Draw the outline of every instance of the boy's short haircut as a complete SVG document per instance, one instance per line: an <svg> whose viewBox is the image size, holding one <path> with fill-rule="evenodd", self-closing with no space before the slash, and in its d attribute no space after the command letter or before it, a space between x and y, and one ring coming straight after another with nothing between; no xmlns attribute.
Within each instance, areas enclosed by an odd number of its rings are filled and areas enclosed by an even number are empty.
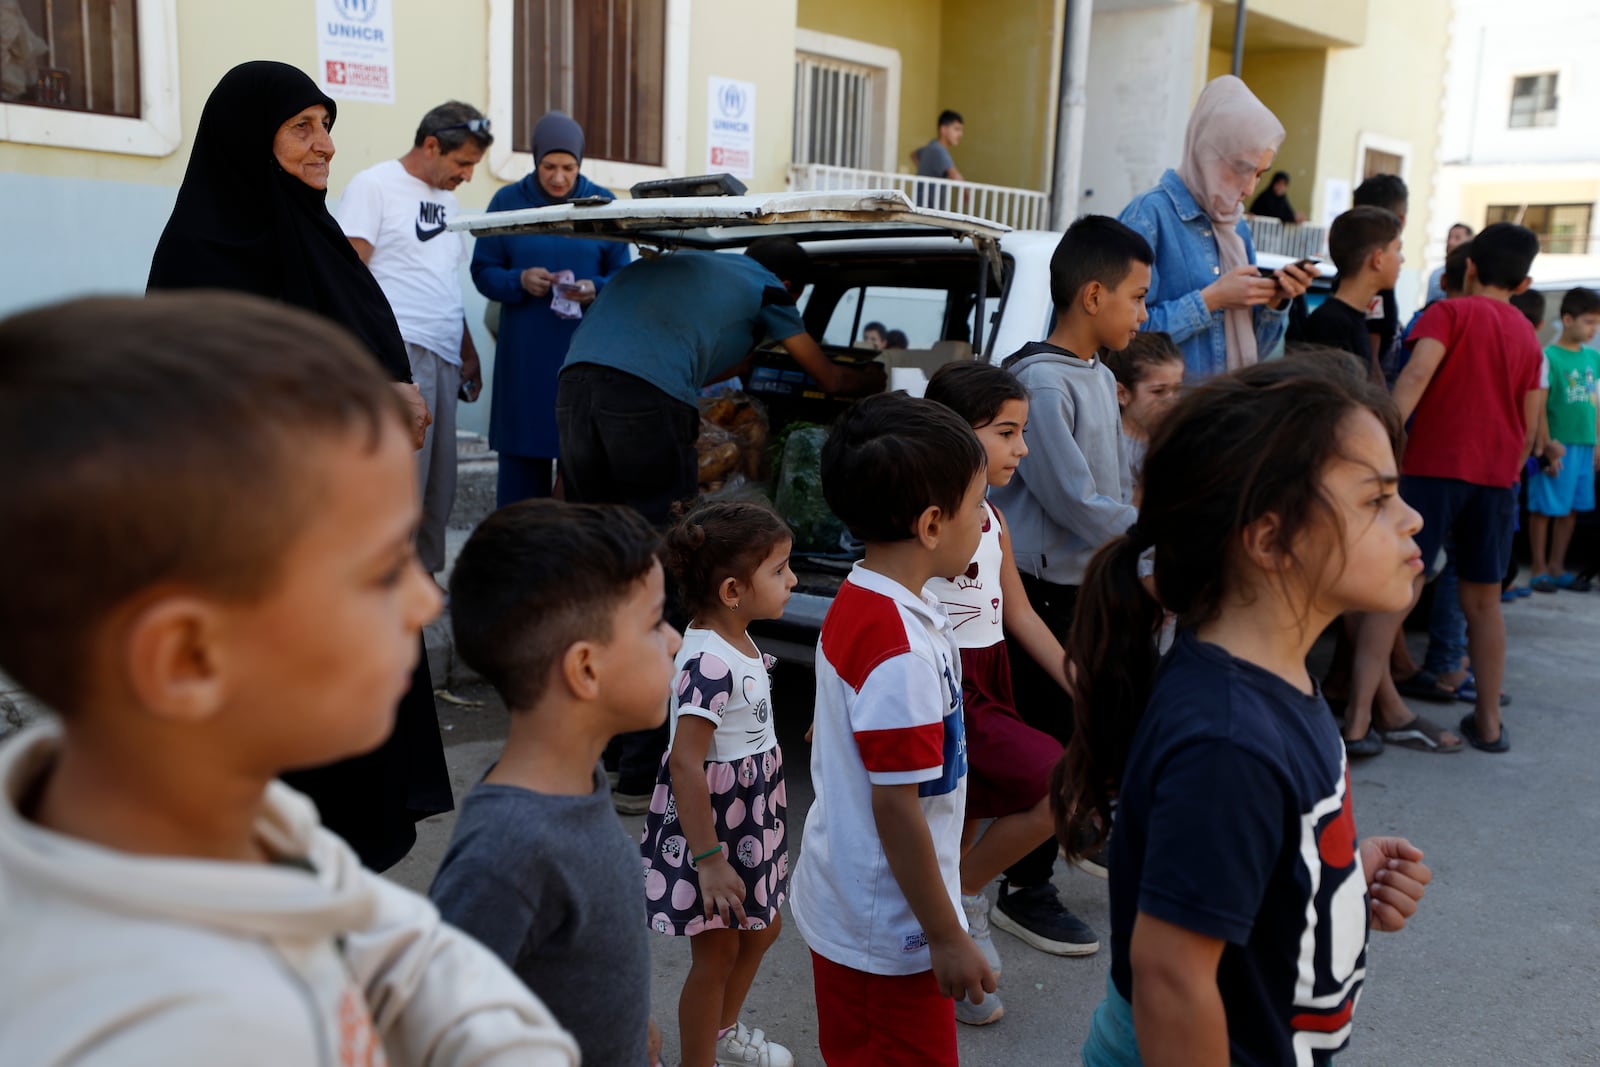
<svg viewBox="0 0 1600 1067"><path fill-rule="evenodd" d="M821 476L826 504L858 540L870 543L891 543L911 539L916 520L932 505L948 516L959 508L975 477L986 468L986 453L971 427L951 409L929 400L897 392L868 397L845 411L836 421L821 452Z"/></svg>
<svg viewBox="0 0 1600 1067"><path fill-rule="evenodd" d="M1527 277L1532 263L1539 251L1539 240L1532 230L1514 223L1498 222L1488 226L1471 240L1468 257L1475 266L1479 284L1495 288L1514 289Z"/></svg>
<svg viewBox="0 0 1600 1067"><path fill-rule="evenodd" d="M953 123L965 123L962 115L954 110L947 109L940 112L937 124L940 128Z"/></svg>
<svg viewBox="0 0 1600 1067"><path fill-rule="evenodd" d="M1398 176L1391 174L1378 174L1366 179L1359 184L1353 193L1352 202L1354 206L1370 206L1383 208L1402 215L1409 204L1409 192L1406 183Z"/></svg>
<svg viewBox="0 0 1600 1067"><path fill-rule="evenodd" d="M89 694L89 644L112 611L155 585L189 588L207 596L245 602L268 594L279 580L284 555L321 500L320 440L353 436L375 450L387 424L401 431L408 425L401 401L370 354L349 333L319 316L252 296L214 291L82 299L22 313L0 323L0 659L0 668L64 716L74 714Z"/></svg>
<svg viewBox="0 0 1600 1067"><path fill-rule="evenodd" d="M1464 291L1466 265L1471 252L1473 240L1469 238L1447 253L1440 285L1447 293L1459 295Z"/></svg>
<svg viewBox="0 0 1600 1067"><path fill-rule="evenodd" d="M662 542L659 533L633 509L618 505L574 504L538 498L503 507L482 522L464 545L451 575L449 608L456 649L462 660L492 684L510 709L529 710L542 699L553 670L572 645L582 640L610 641L613 611L658 560Z"/></svg>
<svg viewBox="0 0 1600 1067"><path fill-rule="evenodd" d="M1114 218L1100 215L1085 215L1073 222L1064 233L1050 261L1050 287L1057 314L1064 313L1075 301L1086 285L1094 280L1109 289L1115 289L1127 276L1134 262L1153 265L1154 252L1143 236Z"/></svg>
<svg viewBox="0 0 1600 1067"><path fill-rule="evenodd" d="M1528 319L1536 331L1543 327L1546 317L1546 306L1544 294L1531 288L1521 293L1512 294L1508 302Z"/></svg>
<svg viewBox="0 0 1600 1067"><path fill-rule="evenodd" d="M1101 360L1113 373L1118 383L1132 391L1152 367L1169 362L1183 363L1183 354L1167 333L1158 331L1140 331L1124 349L1102 353Z"/></svg>
<svg viewBox="0 0 1600 1067"><path fill-rule="evenodd" d="M1560 315L1564 318L1570 316L1575 318L1586 314L1600 314L1600 294L1589 288L1580 286L1570 289L1564 294L1560 307Z"/></svg>
<svg viewBox="0 0 1600 1067"><path fill-rule="evenodd" d="M1385 248L1401 234L1402 224L1398 216L1386 208L1367 206L1356 206L1341 214L1332 222L1328 235L1329 256L1342 277L1355 277L1370 254Z"/></svg>

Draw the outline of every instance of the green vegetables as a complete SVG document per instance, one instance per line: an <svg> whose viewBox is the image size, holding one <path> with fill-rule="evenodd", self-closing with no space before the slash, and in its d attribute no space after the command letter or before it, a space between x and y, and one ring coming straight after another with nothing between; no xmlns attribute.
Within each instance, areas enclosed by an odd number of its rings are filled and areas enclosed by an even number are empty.
<svg viewBox="0 0 1600 1067"><path fill-rule="evenodd" d="M844 525L831 513L824 498L820 468L822 447L827 438L828 428L816 424L794 423L784 428L782 443L774 442L781 450L775 484L774 503L779 514L791 527L794 537L794 552L839 554L846 531Z"/></svg>

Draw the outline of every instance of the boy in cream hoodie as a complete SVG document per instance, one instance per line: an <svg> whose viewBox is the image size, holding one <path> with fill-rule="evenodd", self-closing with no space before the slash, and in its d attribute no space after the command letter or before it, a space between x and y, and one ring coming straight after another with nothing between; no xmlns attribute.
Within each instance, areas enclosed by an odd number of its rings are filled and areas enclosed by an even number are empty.
<svg viewBox="0 0 1600 1067"><path fill-rule="evenodd" d="M244 296L187 294L142 300L94 299L22 314L0 325L0 667L56 710L60 723L29 728L0 747L0 1047L8 1067L54 1064L493 1064L576 1065L576 1045L492 954L441 921L427 901L362 869L352 850L320 826L312 804L273 779L283 770L321 764L369 750L384 740L413 666L419 627L439 609L439 595L412 552L418 505L411 450L395 394L353 338L316 317Z"/></svg>

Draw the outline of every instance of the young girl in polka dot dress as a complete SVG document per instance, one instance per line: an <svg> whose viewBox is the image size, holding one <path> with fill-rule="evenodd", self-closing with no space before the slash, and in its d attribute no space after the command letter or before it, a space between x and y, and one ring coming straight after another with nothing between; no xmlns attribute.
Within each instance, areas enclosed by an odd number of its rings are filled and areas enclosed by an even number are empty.
<svg viewBox="0 0 1600 1067"><path fill-rule="evenodd" d="M746 628L752 620L780 618L796 580L788 566L793 541L787 525L766 506L743 502L719 502L696 507L668 536L668 561L692 617L676 662L678 671L672 698L670 749L662 763L641 841L649 926L662 934L690 936L692 964L679 1000L681 1062L685 1066L791 1067L794 1059L786 1049L738 1021L740 1009L762 959L780 931L780 908L788 889L785 786L772 715L768 671L772 662L752 643Z"/></svg>

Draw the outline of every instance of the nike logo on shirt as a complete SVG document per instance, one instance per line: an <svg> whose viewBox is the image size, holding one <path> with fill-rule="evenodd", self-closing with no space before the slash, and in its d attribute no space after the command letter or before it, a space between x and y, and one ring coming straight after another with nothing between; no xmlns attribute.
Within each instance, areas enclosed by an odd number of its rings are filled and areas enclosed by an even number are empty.
<svg viewBox="0 0 1600 1067"><path fill-rule="evenodd" d="M446 231L445 204L427 201L422 201L419 205L418 217L415 224L415 233L418 240L425 243ZM424 223L430 224L430 228L424 228Z"/></svg>

